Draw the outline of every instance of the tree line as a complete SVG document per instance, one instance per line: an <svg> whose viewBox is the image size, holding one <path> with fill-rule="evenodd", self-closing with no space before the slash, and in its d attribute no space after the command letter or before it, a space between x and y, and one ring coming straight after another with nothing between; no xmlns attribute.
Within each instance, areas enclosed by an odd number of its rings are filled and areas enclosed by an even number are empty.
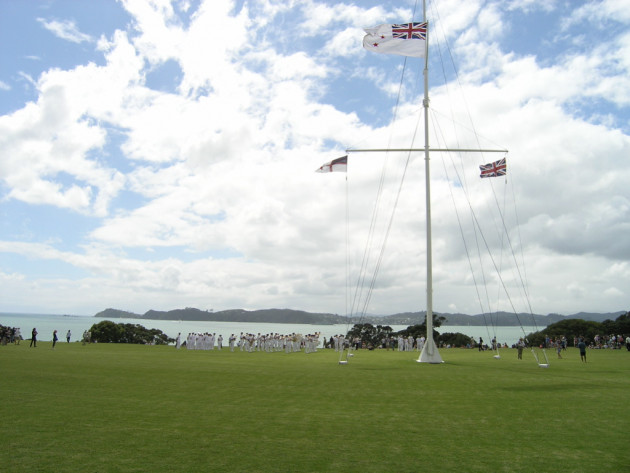
<svg viewBox="0 0 630 473"><path fill-rule="evenodd" d="M548 326L543 330L528 334L526 338L529 345L539 346L544 344L547 337L554 339L564 336L569 340L576 338L582 338L588 343L593 341L597 335L601 336L614 334L626 336L630 335L630 311L613 320L608 319L602 322L590 321L579 319L569 319L560 321ZM421 324L412 325L403 330L396 332L388 325L375 325L368 323L355 324L347 333L346 338L359 339L364 346L377 348L382 345L385 339L396 338L400 335L407 337L412 336L414 339L427 334L426 320ZM473 346L476 342L470 337L461 333L440 333L433 329L433 339L439 347L448 345L456 347ZM433 327L439 328L447 318L433 313Z"/></svg>
<svg viewBox="0 0 630 473"><path fill-rule="evenodd" d="M363 346L376 348L382 345L386 339L396 339L400 336L416 339L427 334L426 318L423 323L409 326L405 329L396 332L388 325L374 325L370 323L362 323L356 324L346 333L346 338L353 340L358 339ZM470 337L461 333L440 333L434 329L440 327L447 318L433 312L433 339L438 346L452 346L457 347L474 345L474 340Z"/></svg>
<svg viewBox="0 0 630 473"><path fill-rule="evenodd" d="M544 344L546 337L556 338L564 336L570 340L574 338L582 338L589 342L593 341L596 335L609 335L613 334L626 336L630 335L630 311L613 320L606 320L602 322L590 321L579 319L568 319L549 325L544 329L527 335L527 340L530 345L538 346ZM148 329L141 325L116 323L106 320L93 325L90 329L93 341L101 343L170 344L176 341L157 329ZM375 348L381 346L386 338L391 339L399 336L416 338L427 335L426 319L422 324L411 325L405 329L396 332L388 325L365 323L356 324L346 333L346 338L360 340L362 345ZM448 345L457 347L474 345L474 339L462 333L440 333L434 328L439 328L446 319L438 314L433 313L433 337L436 343L440 346Z"/></svg>
<svg viewBox="0 0 630 473"><path fill-rule="evenodd" d="M527 336L528 342L532 345L539 346L545 343L545 339L549 337L553 339L564 336L569 340L576 338L583 338L585 342L589 343L595 340L595 336L613 335L611 334L627 336L630 335L630 311L613 320L608 319L602 322L588 321L577 319L571 319L565 320L549 325L545 329L532 333Z"/></svg>

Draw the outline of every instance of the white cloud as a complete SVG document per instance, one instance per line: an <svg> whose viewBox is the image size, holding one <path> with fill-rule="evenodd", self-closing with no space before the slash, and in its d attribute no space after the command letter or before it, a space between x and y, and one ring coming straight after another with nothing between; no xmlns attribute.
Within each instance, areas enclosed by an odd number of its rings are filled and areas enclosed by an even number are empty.
<svg viewBox="0 0 630 473"><path fill-rule="evenodd" d="M618 298L625 296L624 292L615 287L610 287L604 291L604 294L609 297L613 297ZM620 301L622 302L621 298Z"/></svg>
<svg viewBox="0 0 630 473"><path fill-rule="evenodd" d="M0 269L12 288L2 294L16 307L27 297L54 306L73 298L93 312L117 304L137 312L168 307L283 307L344 312L346 184L349 198L349 256L353 272L361 262L382 168L387 159L383 196L369 265L373 268L395 203L396 213L369 310L379 313L424 309L424 250L423 157L411 158L400 197L395 196L407 156L352 155L347 185L342 174L314 174L315 168L341 154L346 143L364 147L407 146L417 128L416 146L422 146L418 74L405 82L396 124L386 127L400 83L401 61L372 60L360 48L362 26L403 19L410 11L313 2L253 2L237 12L232 1L205 2L194 13L191 2L122 1L134 22L97 41L98 60L69 68L51 68L32 81L38 99L0 119L0 170L7 190L5 200L70 209L83 223L89 214L91 223L76 245L38 235L21 242L3 238L0 251L33 260L73 266L89 277L41 279L26 270ZM510 149L508 182L516 197L515 208L503 208L515 256L495 232L503 224L489 206L504 199L505 183L478 179L476 166L496 156L432 157L435 299L437 311L480 312L480 306L547 312L618 309L630 278L627 262L630 250L622 235L628 234L627 160L630 138L621 130L627 104L628 36L620 32L600 47L575 49L548 60L504 51L499 40L510 33L506 14L497 4L453 1L442 4L441 26L453 41L454 55L467 60L460 72L466 104L447 101L446 87L433 87L431 100L436 134L431 140L452 143L498 142ZM469 262L459 232L476 239L467 211L474 207L513 296L491 303L478 300ZM176 61L182 72L181 83L169 92L148 88L146 77L168 61ZM471 109L478 133L455 134L445 116L466 123ZM488 256L480 257L495 292L502 292ZM535 5L527 1L512 4L513 10L535 12ZM532 300L527 301L519 284L526 273ZM585 108L584 102L604 101L611 109ZM452 200L465 221L461 228ZM465 179L453 186L458 170Z"/></svg>
<svg viewBox="0 0 630 473"><path fill-rule="evenodd" d="M47 20L43 18L37 18L37 21L56 36L62 39L75 43L90 42L93 40L90 35L80 32L74 21L70 20L65 20L61 21L55 20Z"/></svg>
<svg viewBox="0 0 630 473"><path fill-rule="evenodd" d="M24 275L23 274L13 273L9 274L1 272L0 273L0 278L5 284L11 282L9 281L22 280L24 279Z"/></svg>
<svg viewBox="0 0 630 473"><path fill-rule="evenodd" d="M361 39L365 32L361 29L354 27L350 28L347 28L342 31L338 32L327 41L324 47L324 52L331 57L347 57L355 55L361 46Z"/></svg>
<svg viewBox="0 0 630 473"><path fill-rule="evenodd" d="M536 0L513 0L508 3L508 10L522 10L527 13L538 10L542 10L548 12L553 11L557 6L560 0L550 0L543 2Z"/></svg>
<svg viewBox="0 0 630 473"><path fill-rule="evenodd" d="M103 147L105 140L104 130L83 118L86 112L81 94L82 87L73 88L77 76L56 70L43 75L37 85L41 95L37 103L32 103L10 115L0 116L0 149L6 158L0 165L4 179L11 189L9 197L35 204L47 203L81 212L96 212L103 216L109 200L120 188L122 176L114 171L102 168L98 163L86 157L88 152ZM93 186L98 188L97 205L91 206ZM90 75L91 66L77 69L78 75ZM60 179L64 176L71 176L75 183L63 184ZM85 84L94 84L88 80Z"/></svg>
<svg viewBox="0 0 630 473"><path fill-rule="evenodd" d="M630 22L630 12L627 3L623 0L597 0L595 1L588 1L574 10L570 18L567 19L565 24L569 25L574 22L580 22L586 20L592 22L597 20L601 21Z"/></svg>

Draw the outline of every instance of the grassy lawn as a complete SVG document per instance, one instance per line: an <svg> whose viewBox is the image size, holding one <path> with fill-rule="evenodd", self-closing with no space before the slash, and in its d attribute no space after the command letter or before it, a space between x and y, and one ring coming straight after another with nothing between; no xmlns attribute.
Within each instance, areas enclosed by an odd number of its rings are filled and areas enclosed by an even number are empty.
<svg viewBox="0 0 630 473"><path fill-rule="evenodd" d="M337 364L338 354L330 350L309 354L218 352L176 350L172 347L100 344L88 346L62 343L53 351L50 343L41 342L36 349L23 342L20 346L0 346L1 463L4 471L115 472L197 471L248 472L563 472L627 471L630 464L627 429L630 424L630 351L588 351L588 364L581 363L577 349L569 348L561 361L549 350L550 368L540 368L528 351L520 362L514 350L503 350L499 361L488 352L454 349L440 351L446 363L439 365L416 364L417 354L361 350L346 366Z"/></svg>

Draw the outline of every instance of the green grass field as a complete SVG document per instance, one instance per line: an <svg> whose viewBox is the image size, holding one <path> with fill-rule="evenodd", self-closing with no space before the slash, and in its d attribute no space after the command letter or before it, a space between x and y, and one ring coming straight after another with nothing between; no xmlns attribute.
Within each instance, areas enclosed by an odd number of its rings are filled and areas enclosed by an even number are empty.
<svg viewBox="0 0 630 473"><path fill-rule="evenodd" d="M440 351L445 363L440 365L418 364L416 354L385 351L359 351L347 365L338 365L338 354L331 350L305 354L186 351L163 346L58 344L54 352L45 341L32 349L25 343L0 347L1 465L4 471L81 472L399 472L579 472L628 471L630 467L630 351L588 351L588 364L581 363L577 349L569 348L561 361L549 350L550 368L540 368L529 351L520 362L514 350L503 350L499 361L489 352L455 349Z"/></svg>

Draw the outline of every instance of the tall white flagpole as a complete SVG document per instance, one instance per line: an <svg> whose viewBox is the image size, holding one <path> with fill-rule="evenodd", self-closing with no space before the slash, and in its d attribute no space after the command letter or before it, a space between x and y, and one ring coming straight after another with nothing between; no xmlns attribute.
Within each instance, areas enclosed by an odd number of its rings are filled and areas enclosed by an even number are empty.
<svg viewBox="0 0 630 473"><path fill-rule="evenodd" d="M428 73L429 31L426 15L426 0L423 0L423 22L427 24L426 28L424 77L424 92L423 105L424 111L425 145L423 149L346 149L346 153L361 152L417 152L424 151L425 157L426 221L426 235L427 261L426 268L427 300L426 321L427 333L425 344L417 361L429 363L443 363L433 337L433 293L432 270L432 245L431 212L430 173L430 151L441 152L481 152L492 153L496 152L507 153L505 149L472 149L430 148L429 141L429 84Z"/></svg>
<svg viewBox="0 0 630 473"><path fill-rule="evenodd" d="M432 272L432 248L431 215L430 174L429 119L429 81L428 77L429 35L429 26L427 23L427 35L425 43L425 65L423 73L424 77L424 97L423 101L424 115L425 149L425 178L426 200L426 289L427 293L426 326L427 331L425 344L417 361L429 363L441 363L443 362L433 338L433 295ZM423 0L423 22L427 22L426 13L426 0Z"/></svg>

